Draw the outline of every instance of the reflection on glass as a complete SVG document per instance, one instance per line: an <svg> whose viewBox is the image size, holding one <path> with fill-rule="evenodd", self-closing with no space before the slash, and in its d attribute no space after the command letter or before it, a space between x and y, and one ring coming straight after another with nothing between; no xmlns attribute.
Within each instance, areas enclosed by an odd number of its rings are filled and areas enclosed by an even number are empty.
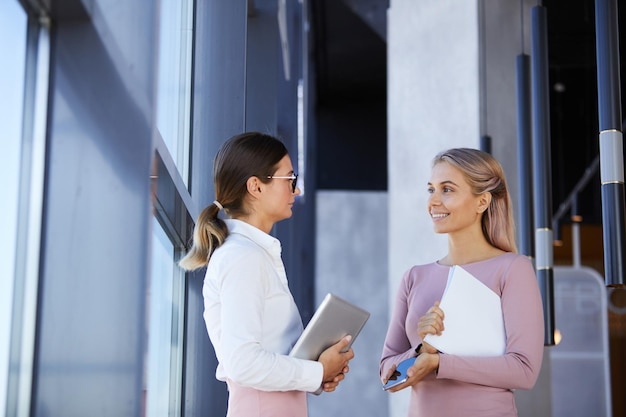
<svg viewBox="0 0 626 417"><path fill-rule="evenodd" d="M6 410L6 401L10 338L15 268L18 196L19 188L19 170L24 82L27 18L18 1L2 1L0 5L0 54L3 63L0 67L0 89L2 96L0 103L1 148L0 157L0 178L2 178L2 187L3 201L0 205L0 405L0 410Z"/></svg>
<svg viewBox="0 0 626 417"><path fill-rule="evenodd" d="M157 127L185 183L188 184L189 137L190 133L191 75L192 42L193 26L193 0L162 0L160 10L158 83L157 116Z"/></svg>
<svg viewBox="0 0 626 417"><path fill-rule="evenodd" d="M174 246L155 217L153 224L153 231L151 277L148 289L147 305L148 309L148 346L146 364L146 416L180 416L181 387L182 371L182 313L183 275L175 262L175 250Z"/></svg>

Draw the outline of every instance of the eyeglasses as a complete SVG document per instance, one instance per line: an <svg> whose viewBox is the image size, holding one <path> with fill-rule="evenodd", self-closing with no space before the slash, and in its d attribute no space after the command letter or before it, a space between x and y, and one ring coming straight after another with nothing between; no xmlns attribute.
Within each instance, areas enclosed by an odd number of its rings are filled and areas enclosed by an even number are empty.
<svg viewBox="0 0 626 417"><path fill-rule="evenodd" d="M272 179L290 179L291 181L292 193L295 193L296 188L297 184L298 174L294 174L290 176L267 176L267 178Z"/></svg>

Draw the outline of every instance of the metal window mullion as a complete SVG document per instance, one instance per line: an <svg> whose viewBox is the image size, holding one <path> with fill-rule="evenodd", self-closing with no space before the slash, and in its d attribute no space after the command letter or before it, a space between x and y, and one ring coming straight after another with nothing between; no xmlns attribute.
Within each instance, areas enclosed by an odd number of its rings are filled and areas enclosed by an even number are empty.
<svg viewBox="0 0 626 417"><path fill-rule="evenodd" d="M28 22L27 43L26 74L25 78L22 147L20 170L20 183L18 207L18 219L14 298L12 319L7 407L6 416L29 416L31 412L31 396L35 378L34 371L40 265L40 250L41 246L45 174L46 135L47 105L50 49L49 44L49 21L44 18L35 19L31 17Z"/></svg>
<svg viewBox="0 0 626 417"><path fill-rule="evenodd" d="M191 93L192 61L193 17L193 0L182 1L181 12L181 24L180 69L179 73L181 90L180 91L182 98L179 103L179 111L178 148L178 157L177 164L179 165L185 184L189 183L189 160L191 121Z"/></svg>

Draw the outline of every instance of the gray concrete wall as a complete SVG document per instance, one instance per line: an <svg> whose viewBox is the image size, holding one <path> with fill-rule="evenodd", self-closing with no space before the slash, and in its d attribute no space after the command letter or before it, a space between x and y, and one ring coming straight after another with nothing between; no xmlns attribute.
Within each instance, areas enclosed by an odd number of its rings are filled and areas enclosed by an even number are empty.
<svg viewBox="0 0 626 417"><path fill-rule="evenodd" d="M310 417L342 416L379 417L387 415L386 394L383 390L378 375L378 365L388 322L387 305L388 294L387 283L387 194L382 192L318 191L316 198L317 227L316 262L316 306L327 293L331 292L369 311L371 316L353 345L355 357L350 364L350 371L335 393L318 396L309 395Z"/></svg>
<svg viewBox="0 0 626 417"><path fill-rule="evenodd" d="M477 2L445 0L436 2L408 0L391 1L388 13L388 130L389 200L389 293L391 306L402 274L412 265L431 262L446 254L446 237L434 235L426 209L427 187L432 157L442 149L459 146L478 147L480 135L479 114L479 48ZM406 416L409 390L389 395L389 416Z"/></svg>
<svg viewBox="0 0 626 417"><path fill-rule="evenodd" d="M524 50L528 54L528 4L510 1L480 0L460 2L452 0L434 2L419 0L391 0L388 15L388 82L389 214L389 296L392 303L402 273L412 265L430 262L444 256L447 250L445 236L435 236L426 209L426 185L429 176L431 159L440 150L456 146L479 147L482 134L492 136L492 152L504 167L515 205L517 198L517 161L516 78L515 57ZM517 393L519 416L550 415L550 373L544 370L534 391ZM389 416L405 416L408 403L408 393L398 393L389 399Z"/></svg>

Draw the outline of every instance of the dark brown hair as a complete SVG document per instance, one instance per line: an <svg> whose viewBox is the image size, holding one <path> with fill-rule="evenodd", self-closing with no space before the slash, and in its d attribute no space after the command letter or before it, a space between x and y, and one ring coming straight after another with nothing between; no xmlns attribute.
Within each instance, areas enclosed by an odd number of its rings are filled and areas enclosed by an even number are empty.
<svg viewBox="0 0 626 417"><path fill-rule="evenodd" d="M266 183L270 181L267 177L273 175L280 160L289 153L282 142L273 136L257 132L247 132L230 138L222 146L215 156L213 174L216 200L230 217L235 217L246 214L245 199L247 191L246 183L250 177L255 176L262 182ZM224 221L217 217L220 209L214 202L203 209L198 218L194 229L193 244L189 252L180 260L179 264L183 269L190 270L201 268L207 264L214 250L222 244L228 235L228 229Z"/></svg>

